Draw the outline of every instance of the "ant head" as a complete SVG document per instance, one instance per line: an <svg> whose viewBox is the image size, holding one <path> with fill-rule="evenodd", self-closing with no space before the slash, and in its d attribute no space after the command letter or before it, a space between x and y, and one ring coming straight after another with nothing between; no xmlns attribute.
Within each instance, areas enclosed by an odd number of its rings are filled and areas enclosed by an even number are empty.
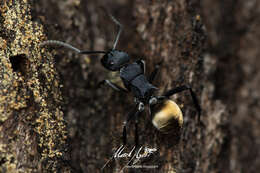
<svg viewBox="0 0 260 173"><path fill-rule="evenodd" d="M103 66L107 69L112 71L116 71L120 69L122 66L129 62L130 58L128 54L122 51L115 50L111 50L109 51L102 57L101 62Z"/></svg>

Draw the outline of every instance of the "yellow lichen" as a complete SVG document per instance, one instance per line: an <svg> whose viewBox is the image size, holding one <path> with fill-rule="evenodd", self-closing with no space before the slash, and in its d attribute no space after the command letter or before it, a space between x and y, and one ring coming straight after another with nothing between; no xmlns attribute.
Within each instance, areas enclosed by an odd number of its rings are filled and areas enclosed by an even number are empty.
<svg viewBox="0 0 260 173"><path fill-rule="evenodd" d="M39 163L43 160L48 160L48 158L61 157L65 153L61 149L66 142L67 134L62 112L59 107L62 99L59 90L60 83L57 80L57 75L53 68L53 57L37 46L44 40L43 27L37 23L31 22L30 7L26 0L19 1L5 1L0 4L0 12L3 19L1 26L3 31L8 31L7 35L12 33L13 40L9 40L0 36L0 122L5 123L12 116L18 116L21 121L31 121L25 128L24 124L20 124L11 131L9 137L12 142L7 145L4 141L3 127L0 126L0 158L4 158L6 162L0 166L0 173L4 168L8 172L37 172L37 165L35 167L27 167L19 163L19 167L17 166L20 158L17 150L17 139L23 141L22 147L24 153L36 158L40 155ZM25 55L25 60L29 67L24 67L25 74L19 71L14 71L11 63L10 58L21 54ZM40 148L42 148L42 152L38 153L31 149L34 142ZM40 81L39 74L45 75L46 81ZM37 142L30 131L33 130L37 136ZM53 102L49 104L50 96ZM14 112L19 112L19 114L14 114ZM53 167L53 172L55 172L55 167Z"/></svg>

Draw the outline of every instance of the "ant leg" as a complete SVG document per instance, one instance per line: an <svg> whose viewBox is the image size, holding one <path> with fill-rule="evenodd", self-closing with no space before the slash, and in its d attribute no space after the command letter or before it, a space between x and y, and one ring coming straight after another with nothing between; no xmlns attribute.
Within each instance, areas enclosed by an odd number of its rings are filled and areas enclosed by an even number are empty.
<svg viewBox="0 0 260 173"><path fill-rule="evenodd" d="M109 86L115 90L121 92L129 93L127 92L129 91L121 87L116 84L111 82L112 81L106 80L102 80L104 81L99 82L98 87L102 86L100 85L105 85L105 84Z"/></svg>
<svg viewBox="0 0 260 173"><path fill-rule="evenodd" d="M168 97L169 97L177 93L187 90L189 90L193 101L194 105L197 110L198 114L198 122L200 122L201 107L200 106L198 102L198 100L195 94L192 90L192 88L188 85L182 85L184 86L177 87L166 92L163 96Z"/></svg>
<svg viewBox="0 0 260 173"><path fill-rule="evenodd" d="M133 118L135 119L135 141L136 147L137 147L139 143L138 136L138 121L139 115L144 109L144 104L140 102L138 103L137 103L135 107L128 115L126 121L124 121L123 128L123 141L124 145L126 145L127 139L126 131L126 127L130 120ZM137 110L135 113L136 108Z"/></svg>
<svg viewBox="0 0 260 173"><path fill-rule="evenodd" d="M123 124L123 135L122 133L123 145L125 146L127 142L127 136L126 131L127 131L126 127L128 123L126 120Z"/></svg>
<svg viewBox="0 0 260 173"><path fill-rule="evenodd" d="M151 84L152 83L158 73L160 67L162 63L162 61L157 64L156 65L154 70L150 75L148 78L148 80Z"/></svg>
<svg viewBox="0 0 260 173"><path fill-rule="evenodd" d="M138 110L135 114L135 143L136 149L138 147L139 143L138 126L139 122L138 119L139 121L139 116L142 111L144 111L144 104L141 102L139 102L138 106Z"/></svg>
<svg viewBox="0 0 260 173"><path fill-rule="evenodd" d="M135 144L136 148L137 148L139 144L139 140L138 129L138 122L139 124L138 117L139 119L138 115L136 116L135 117Z"/></svg>
<svg viewBox="0 0 260 173"><path fill-rule="evenodd" d="M149 115L151 119L152 121L152 118L151 107L150 103L148 109Z"/></svg>
<svg viewBox="0 0 260 173"><path fill-rule="evenodd" d="M145 74L146 69L146 65L144 60L139 60L137 61L135 62L139 64L140 64L142 69L143 69L143 73Z"/></svg>
<svg viewBox="0 0 260 173"><path fill-rule="evenodd" d="M135 106L128 114L125 121L123 123L123 134L122 132L123 145L126 145L127 141L127 132L126 134L127 129L126 129L128 124L131 119L135 117L135 116L138 111L136 112L137 105L135 105Z"/></svg>
<svg viewBox="0 0 260 173"><path fill-rule="evenodd" d="M109 16L115 24L119 26L119 30L116 37L115 42L114 40L113 51L115 49L119 39L121 33L123 29L123 26L112 14L108 13Z"/></svg>

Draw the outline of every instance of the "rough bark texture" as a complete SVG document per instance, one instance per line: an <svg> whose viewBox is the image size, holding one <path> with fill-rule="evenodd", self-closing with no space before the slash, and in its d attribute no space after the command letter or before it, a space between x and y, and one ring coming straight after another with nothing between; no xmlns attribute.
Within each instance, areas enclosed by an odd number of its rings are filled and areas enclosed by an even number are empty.
<svg viewBox="0 0 260 173"><path fill-rule="evenodd" d="M191 84L198 97L203 111L201 116L202 126L197 125L196 112L188 92L183 92L172 97L181 107L184 117L184 125L180 135L162 135L152 125L146 113L139 117L140 140L141 145L159 149L157 153L147 159L142 159L138 164L159 166L155 169L123 169L124 172L256 172L260 169L259 142L260 127L259 110L259 85L260 77L257 58L260 53L258 46L260 39L260 25L259 21L260 5L256 0L242 1L229 0L224 2L171 0L159 1L126 0L104 1L100 0L34 1L21 0L17 1L1 1L0 6L0 67L0 172L99 172L121 144L122 123L133 104L133 96L117 93L108 87L96 88L98 81L109 79L121 85L118 74L106 71L99 62L100 56L78 55L65 49L40 48L39 44L44 40L53 39L64 41L85 50L107 50L112 47L117 29L114 24L100 7L105 7L125 26L117 48L130 54L132 60L145 59L147 67L147 75L151 72L156 64L162 61L161 70L154 83L160 89L158 94L168 89L185 84ZM104 172L118 172L127 164L128 159L117 159L112 161L104 168ZM129 138L127 147L129 151L134 146L134 123L128 128Z"/></svg>
<svg viewBox="0 0 260 173"><path fill-rule="evenodd" d="M0 172L6 173L17 172L56 172L60 170L63 172L69 172L70 168L66 164L67 147L66 142L67 136L67 132L61 108L61 101L62 101L58 76L54 69L53 58L50 53L47 53L43 50L39 49L38 45L44 37L42 26L32 20L30 12L30 6L26 0L22 1L1 1L0 8L1 14L0 18L1 22L0 36L1 40L0 63L1 68L0 77Z"/></svg>

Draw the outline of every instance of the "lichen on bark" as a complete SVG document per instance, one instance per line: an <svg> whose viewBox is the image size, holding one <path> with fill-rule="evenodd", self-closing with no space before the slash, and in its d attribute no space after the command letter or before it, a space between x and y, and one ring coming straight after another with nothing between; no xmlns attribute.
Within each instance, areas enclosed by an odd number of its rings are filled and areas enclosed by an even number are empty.
<svg viewBox="0 0 260 173"><path fill-rule="evenodd" d="M43 28L39 23L32 21L30 6L30 1L25 0L13 1L4 1L0 1L0 26L0 85L0 172L57 172L61 170L69 172L70 168L65 164L66 156L67 132L61 109L62 98L60 93L60 89L59 79L55 71L53 57L43 49L39 47L39 43L44 39Z"/></svg>

